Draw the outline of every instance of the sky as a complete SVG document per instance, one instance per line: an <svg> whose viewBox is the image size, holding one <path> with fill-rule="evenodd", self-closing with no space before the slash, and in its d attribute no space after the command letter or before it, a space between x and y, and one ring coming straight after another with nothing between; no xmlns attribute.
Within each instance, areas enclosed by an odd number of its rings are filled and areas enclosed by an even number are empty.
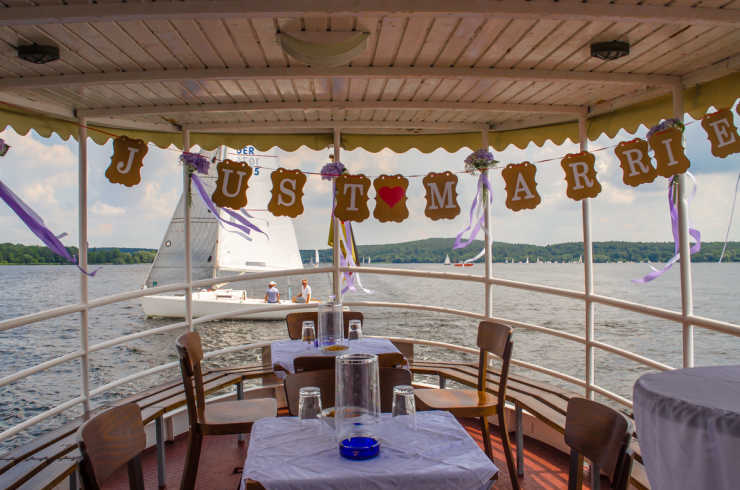
<svg viewBox="0 0 740 490"><path fill-rule="evenodd" d="M112 142L101 146L88 141L88 240L91 247L135 247L158 248L182 189L182 172L176 149L163 150L151 145L142 170L142 183L132 188L108 182L104 175L112 154ZM55 234L69 233L62 241L66 246L77 246L77 210L77 144L75 140L64 141L55 135L45 139L32 131L23 137L7 127L0 135L12 147L7 155L0 158L0 179L36 211ZM592 237L594 241L672 241L667 204L667 180L659 177L652 183L633 188L622 183L622 171L612 148L595 152L597 176L604 190L592 201ZM547 244L582 241L581 204L566 197L566 184L560 162L537 163L536 179L542 202L536 209L513 212L505 207L504 182L499 170L493 173L493 240L514 243ZM720 160L711 155L709 142L700 124L696 122L686 127L687 154L697 185L696 197L689 203L691 224L701 232L703 241L723 241L727 230L740 164L740 153ZM380 223L372 217L374 191L371 190L370 219L353 225L358 244L392 243L435 237L453 237L467 225L467 214L476 190L476 176L459 175L458 201L463 211L456 219L433 221L424 216L425 198L420 177L411 178L408 191L409 218L401 223ZM386 149L375 154L362 150L342 151L340 158L352 173L363 173L372 178L382 173L412 175L444 170L461 171L470 148L452 154L442 149L426 155L414 149L400 155ZM325 248L330 216L330 185L316 176L309 176L304 191L304 214L294 220L299 248ZM304 147L294 152L285 152L276 148L267 153L278 158L261 158L260 165L317 172L327 161L331 150L314 151ZM560 157L578 150L578 145L568 142L559 146L548 142L541 147L531 145L523 150L511 146L503 152L493 152L502 165ZM31 244L41 243L0 200L0 242ZM633 136L623 131L614 139L602 137L590 143L591 149L612 146ZM740 240L740 224L736 221L731 228L730 240ZM266 208L267 203L249 202L248 207ZM644 137L647 129L642 126L635 135Z"/></svg>

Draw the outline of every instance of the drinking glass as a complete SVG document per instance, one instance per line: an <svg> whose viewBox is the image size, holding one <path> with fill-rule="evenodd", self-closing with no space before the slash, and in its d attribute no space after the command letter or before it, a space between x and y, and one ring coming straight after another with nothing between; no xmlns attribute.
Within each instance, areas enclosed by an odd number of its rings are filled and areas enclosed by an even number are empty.
<svg viewBox="0 0 740 490"><path fill-rule="evenodd" d="M329 302L325 303L319 304L317 308L318 312L318 346L323 350L328 352L341 351L347 348L344 337L343 326L343 308L341 303L336 303L334 296L331 296Z"/></svg>
<svg viewBox="0 0 740 490"><path fill-rule="evenodd" d="M314 419L318 419L322 410L320 387L310 386L299 388L299 417L301 421L304 421Z"/></svg>
<svg viewBox="0 0 740 490"><path fill-rule="evenodd" d="M301 338L302 342L308 343L312 345L315 343L316 337L315 327L313 321L304 321L302 324L302 329Z"/></svg>
<svg viewBox="0 0 740 490"><path fill-rule="evenodd" d="M403 422L414 431L416 427L414 389L409 385L398 385L393 388L392 411L392 416L395 419Z"/></svg>
<svg viewBox="0 0 740 490"><path fill-rule="evenodd" d="M362 333L361 322L360 320L350 320L349 324L348 335L348 340L358 340L362 337Z"/></svg>
<svg viewBox="0 0 740 490"><path fill-rule="evenodd" d="M358 437L363 438L372 437L380 420L380 396L378 359L376 355L370 354L343 354L336 359L335 376L336 393L335 398L335 426L338 443Z"/></svg>

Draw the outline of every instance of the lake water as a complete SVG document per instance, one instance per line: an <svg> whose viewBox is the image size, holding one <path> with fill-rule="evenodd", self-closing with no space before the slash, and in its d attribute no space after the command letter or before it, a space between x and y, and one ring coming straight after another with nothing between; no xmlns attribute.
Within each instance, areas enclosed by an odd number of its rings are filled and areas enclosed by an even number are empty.
<svg viewBox="0 0 740 490"><path fill-rule="evenodd" d="M77 302L79 295L79 273L70 266L0 266L0 320ZM680 324L596 304L596 339L677 367L682 363L682 337ZM80 349L79 314L73 314L0 333L0 377ZM80 394L80 362L72 361L0 388L0 431ZM372 296L350 292L347 299L419 303L482 313L484 292L481 284L365 274L362 283L375 292ZM391 335L442 341L467 346L475 346L476 321L423 311L365 308L363 331L369 335ZM494 315L533 324L584 336L584 305L580 301L500 287L494 287ZM182 331L170 331L90 354L90 389L141 370L177 359L173 341ZM595 291L600 294L680 311L680 288L678 267L648 285L631 284L630 280L649 272L647 264L596 264L595 269ZM703 263L693 265L695 314L737 323L740 316L737 287L740 282L740 263L717 264ZM585 353L583 345L518 327L515 334L514 357L583 378ZM173 320L145 318L137 300L91 309L89 319L90 346L118 336L170 324ZM286 338L284 322L226 321L208 323L199 328L207 350L256 341ZM574 264L495 264L494 271L499 278L583 290L583 268ZM631 399L631 387L639 375L650 370L608 352L596 350L596 383ZM740 338L696 328L696 365L740 364ZM89 281L90 299L139 288L147 274L149 265L108 266ZM178 377L179 370L171 370L124 386L93 400L95 406L161 381ZM29 439L80 411L70 410L0 444L0 452ZM433 264L395 264L389 267L482 275L482 264L462 269ZM309 276L315 297L326 298L331 288L328 274ZM462 354L418 347L416 356L452 360L466 358ZM217 359L223 365L255 361L255 353L236 353ZM299 278L280 278L278 286L283 294L298 291ZM263 297L265 284L245 283L250 296ZM557 383L553 378L529 373L536 378Z"/></svg>

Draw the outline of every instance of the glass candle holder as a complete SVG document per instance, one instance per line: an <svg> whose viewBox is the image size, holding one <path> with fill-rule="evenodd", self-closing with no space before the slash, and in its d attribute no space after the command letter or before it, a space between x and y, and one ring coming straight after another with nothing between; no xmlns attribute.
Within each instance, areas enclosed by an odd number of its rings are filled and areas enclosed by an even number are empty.
<svg viewBox="0 0 740 490"><path fill-rule="evenodd" d="M375 431L380 420L380 393L378 359L376 355L370 354L343 354L336 359L335 376L336 389L335 398L335 429L340 448L340 453L347 458L356 453L361 456L353 459L364 459L377 455L378 445L370 444L370 453L358 453L356 449L347 452L343 449L348 447L355 448L359 445L363 447L373 440L377 442Z"/></svg>
<svg viewBox="0 0 740 490"><path fill-rule="evenodd" d="M341 304L334 301L334 297L332 295L329 302L320 304L317 308L318 310L318 345L322 350L331 352L345 350L347 347L344 337L343 320L343 308Z"/></svg>

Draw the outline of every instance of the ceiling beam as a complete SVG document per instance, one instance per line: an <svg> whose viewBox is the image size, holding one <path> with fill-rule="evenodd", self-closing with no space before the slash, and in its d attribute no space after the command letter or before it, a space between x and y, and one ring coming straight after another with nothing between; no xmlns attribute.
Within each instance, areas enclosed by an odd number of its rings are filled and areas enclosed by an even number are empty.
<svg viewBox="0 0 740 490"><path fill-rule="evenodd" d="M522 1L518 0L485 1L477 0L373 0L314 0L307 9L306 3L296 0L272 0L268 2L245 2L237 0L218 0L210 2L140 2L57 5L3 8L0 17L0 26L53 24L59 23L125 21L198 18L207 19L230 17L305 17L334 15L339 16L435 16L509 18L571 20L597 20L617 22L639 22L688 25L699 24L735 26L740 23L740 10L713 8L596 3L567 0L556 2L545 0Z"/></svg>
<svg viewBox="0 0 740 490"><path fill-rule="evenodd" d="M370 79L379 78L408 79L431 78L456 79L486 79L518 81L557 82L585 82L659 86L672 86L680 83L680 76L592 72L480 68L425 67L350 67L328 68L289 67L287 68L236 68L214 69L191 69L136 71L4 78L0 79L0 91L19 89L25 90L46 88L77 87L131 83L175 81L240 80L261 80L327 78L357 78Z"/></svg>
<svg viewBox="0 0 740 490"><path fill-rule="evenodd" d="M435 110L454 111L531 113L585 115L585 109L580 106L517 104L487 103L388 101L349 102L319 101L306 102L275 102L215 104L169 105L130 106L103 108L78 109L77 113L79 117L90 118L109 116L113 117L130 115L173 114L220 112L244 112L310 110L326 110L331 111L373 109L406 110Z"/></svg>
<svg viewBox="0 0 740 490"><path fill-rule="evenodd" d="M428 130L474 132L489 129L489 125L479 123L475 124L465 123L441 122L437 123L405 121L356 120L354 121L291 121L257 122L250 123L238 122L231 123L226 122L188 124L183 125L183 129L187 129L195 132L216 132L237 133L244 132L255 133L283 131L291 131L303 129L317 130L322 129L329 131L335 128L344 130L359 129L373 130L380 129L392 129L405 130L412 133L418 130Z"/></svg>

